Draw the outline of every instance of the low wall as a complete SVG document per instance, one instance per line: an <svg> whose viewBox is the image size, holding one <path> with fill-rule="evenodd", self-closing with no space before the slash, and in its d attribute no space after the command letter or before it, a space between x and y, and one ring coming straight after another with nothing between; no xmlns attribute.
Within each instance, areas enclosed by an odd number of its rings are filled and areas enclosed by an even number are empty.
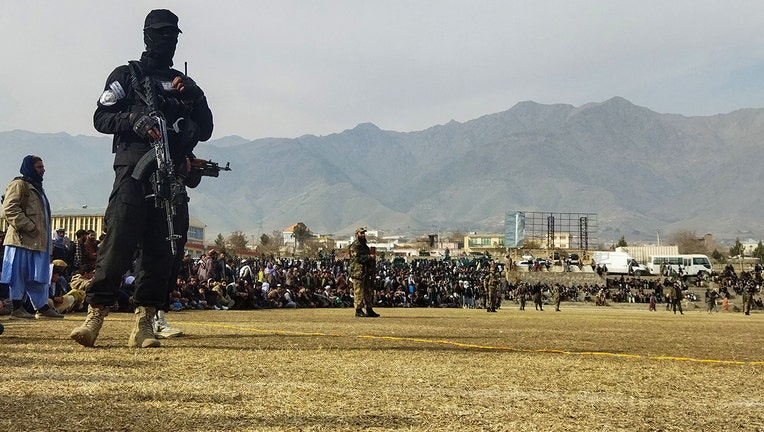
<svg viewBox="0 0 764 432"><path fill-rule="evenodd" d="M532 284L540 283L549 284L559 283L564 286L579 285L589 284L589 286L596 285L605 285L605 279L593 272L571 272L539 271L535 272L521 271L516 271L509 274L510 281L521 282L526 282Z"/></svg>

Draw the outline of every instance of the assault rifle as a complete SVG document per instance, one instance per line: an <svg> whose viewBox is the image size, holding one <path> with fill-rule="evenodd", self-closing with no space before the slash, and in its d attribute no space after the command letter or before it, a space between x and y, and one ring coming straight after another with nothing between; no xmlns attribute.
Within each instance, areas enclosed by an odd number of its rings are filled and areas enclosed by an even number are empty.
<svg viewBox="0 0 764 432"><path fill-rule="evenodd" d="M146 196L146 199L154 199L155 208L163 208L166 214L168 233L167 239L170 243L173 256L177 255L177 246L176 241L182 237L174 232L174 221L177 206L186 203L188 199L184 184L184 178L177 174L170 152L168 136L167 123L162 115L152 115L158 124L160 139L150 141L154 151L147 152L138 162L133 172L132 177L138 180L149 178L153 193ZM198 177L195 183L188 186L194 188L201 176L219 177L220 171L231 171L229 162L223 167L214 161L195 158L190 158L190 167L192 172L196 172Z"/></svg>
<svg viewBox="0 0 764 432"><path fill-rule="evenodd" d="M133 172L132 177L139 180L143 180L148 172L150 175L150 181L153 193L146 196L146 199L154 199L155 208L163 208L166 213L168 232L167 240L169 240L173 257L177 254L177 248L176 241L182 237L174 232L174 218L176 214L176 206L187 202L187 196L181 179L176 175L174 165L170 153L166 120L160 115L152 115L158 124L160 135L159 139L151 139L150 143L153 147L154 152L149 151L140 159ZM151 168L155 168L152 173Z"/></svg>
<svg viewBox="0 0 764 432"><path fill-rule="evenodd" d="M216 163L211 160L207 160L195 158L190 160L191 162L191 169L199 171L202 176L218 177L221 170L222 171L231 171L230 162L227 162L225 166L221 168L218 163Z"/></svg>

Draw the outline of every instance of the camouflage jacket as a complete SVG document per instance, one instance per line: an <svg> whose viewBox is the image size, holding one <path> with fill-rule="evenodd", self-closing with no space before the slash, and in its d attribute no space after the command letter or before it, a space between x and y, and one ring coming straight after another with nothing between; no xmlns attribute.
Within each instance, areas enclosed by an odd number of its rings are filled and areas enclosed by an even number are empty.
<svg viewBox="0 0 764 432"><path fill-rule="evenodd" d="M369 245L362 244L356 240L349 246L350 266L350 276L355 279L372 277L376 267L376 259L371 255Z"/></svg>

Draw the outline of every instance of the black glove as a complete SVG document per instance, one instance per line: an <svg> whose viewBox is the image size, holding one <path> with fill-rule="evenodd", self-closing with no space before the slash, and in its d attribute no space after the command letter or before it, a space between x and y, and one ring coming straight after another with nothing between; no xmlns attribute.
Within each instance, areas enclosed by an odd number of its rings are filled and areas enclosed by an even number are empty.
<svg viewBox="0 0 764 432"><path fill-rule="evenodd" d="M195 100L205 95L201 88L197 85L195 81L185 75L183 78L183 84L184 88L181 93L183 100Z"/></svg>
<svg viewBox="0 0 764 432"><path fill-rule="evenodd" d="M133 131L141 138L148 138L148 133L151 129L160 127L155 118L145 114L135 113L130 113L130 123L131 121Z"/></svg>

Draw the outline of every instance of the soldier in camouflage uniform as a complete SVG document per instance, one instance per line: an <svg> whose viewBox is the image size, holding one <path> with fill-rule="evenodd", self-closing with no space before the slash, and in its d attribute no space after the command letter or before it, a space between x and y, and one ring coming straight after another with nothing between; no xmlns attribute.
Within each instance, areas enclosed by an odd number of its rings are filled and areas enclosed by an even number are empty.
<svg viewBox="0 0 764 432"><path fill-rule="evenodd" d="M537 311L543 311L543 306L542 289L541 285L537 283L537 284L533 285L531 289L533 297L534 304Z"/></svg>
<svg viewBox="0 0 764 432"><path fill-rule="evenodd" d="M681 281L675 281L673 287L668 288L674 292L672 299L672 308L675 315L678 307L680 314L683 314L682 306L681 302L684 297L682 290Z"/></svg>
<svg viewBox="0 0 764 432"><path fill-rule="evenodd" d="M356 317L380 317L373 309L373 282L376 269L376 258L367 244L365 227L360 227L356 229L355 235L356 239L349 247L350 263L350 275L352 279L354 290L354 297L355 313ZM366 307L366 312L362 309Z"/></svg>
<svg viewBox="0 0 764 432"><path fill-rule="evenodd" d="M749 281L744 289L743 296L743 308L745 315L750 315L750 311L752 306L754 302L754 295L756 292L756 287L754 283Z"/></svg>
<svg viewBox="0 0 764 432"><path fill-rule="evenodd" d="M490 266L488 274L486 276L486 308L487 312L496 312L496 307L499 301L499 290L502 280L500 272L496 265L492 262Z"/></svg>
<svg viewBox="0 0 764 432"><path fill-rule="evenodd" d="M519 284L516 293L516 295L520 305L520 310L524 310L525 308L526 299L527 291L527 286L525 282Z"/></svg>

